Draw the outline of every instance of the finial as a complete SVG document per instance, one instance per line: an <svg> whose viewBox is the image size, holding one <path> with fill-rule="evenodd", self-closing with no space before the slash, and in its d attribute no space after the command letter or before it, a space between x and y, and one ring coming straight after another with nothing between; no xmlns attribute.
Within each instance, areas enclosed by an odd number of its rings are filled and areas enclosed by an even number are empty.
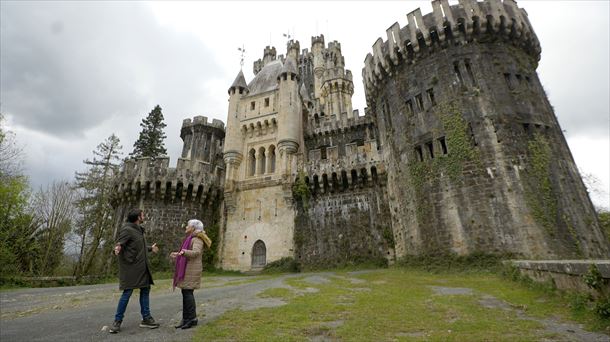
<svg viewBox="0 0 610 342"><path fill-rule="evenodd" d="M246 51L244 46L243 43L241 48L238 48L238 52L239 50L241 54L240 59L240 69L243 69L244 62L244 58Z"/></svg>

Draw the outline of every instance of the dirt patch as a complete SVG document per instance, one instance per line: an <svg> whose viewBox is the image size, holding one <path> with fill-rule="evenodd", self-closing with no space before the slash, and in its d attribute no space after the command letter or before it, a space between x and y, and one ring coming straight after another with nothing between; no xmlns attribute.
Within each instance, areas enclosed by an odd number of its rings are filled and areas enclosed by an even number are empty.
<svg viewBox="0 0 610 342"><path fill-rule="evenodd" d="M473 290L469 288L446 287L437 286L429 286L433 291L436 295L471 295L473 294Z"/></svg>

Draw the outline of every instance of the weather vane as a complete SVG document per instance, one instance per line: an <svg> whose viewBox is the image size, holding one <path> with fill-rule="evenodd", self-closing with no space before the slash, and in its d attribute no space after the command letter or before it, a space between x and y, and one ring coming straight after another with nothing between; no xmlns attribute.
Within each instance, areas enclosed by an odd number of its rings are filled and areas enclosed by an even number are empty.
<svg viewBox="0 0 610 342"><path fill-rule="evenodd" d="M238 52L239 50L241 54L240 59L240 68L243 68L244 62L244 58L246 51L244 46L243 44L241 48L238 47Z"/></svg>
<svg viewBox="0 0 610 342"><path fill-rule="evenodd" d="M290 40L292 37L290 33L290 31L287 31L289 32L283 34L283 38L284 36L287 40L287 42L290 41Z"/></svg>

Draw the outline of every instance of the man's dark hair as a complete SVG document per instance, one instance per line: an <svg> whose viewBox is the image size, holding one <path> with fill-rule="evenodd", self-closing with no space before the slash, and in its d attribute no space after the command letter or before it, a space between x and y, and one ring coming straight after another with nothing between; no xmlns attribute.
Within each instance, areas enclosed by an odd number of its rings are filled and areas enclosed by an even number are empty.
<svg viewBox="0 0 610 342"><path fill-rule="evenodd" d="M139 209L133 209L128 213L126 221L130 223L135 223L138 219L143 210Z"/></svg>

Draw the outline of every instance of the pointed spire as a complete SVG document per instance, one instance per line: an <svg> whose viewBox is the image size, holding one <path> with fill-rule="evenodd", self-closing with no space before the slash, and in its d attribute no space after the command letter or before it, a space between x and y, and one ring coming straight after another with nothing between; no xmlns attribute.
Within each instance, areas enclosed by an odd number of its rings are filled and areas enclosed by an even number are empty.
<svg viewBox="0 0 610 342"><path fill-rule="evenodd" d="M248 91L248 89L243 72L241 69L238 74L233 83L229 89L229 95L232 91L230 90L241 89Z"/></svg>

